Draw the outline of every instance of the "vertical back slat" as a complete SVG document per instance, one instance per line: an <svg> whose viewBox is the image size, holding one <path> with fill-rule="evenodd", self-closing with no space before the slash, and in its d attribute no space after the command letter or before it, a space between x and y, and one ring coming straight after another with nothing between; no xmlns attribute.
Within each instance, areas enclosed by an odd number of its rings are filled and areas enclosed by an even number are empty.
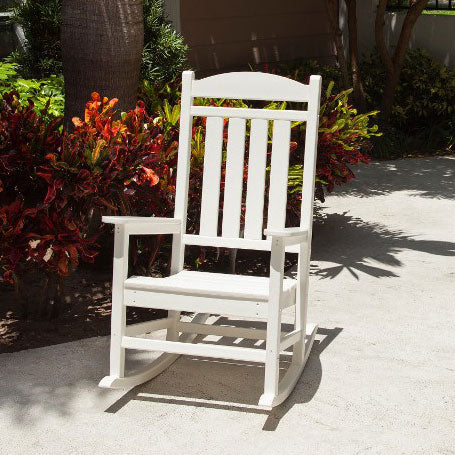
<svg viewBox="0 0 455 455"><path fill-rule="evenodd" d="M265 180L268 138L268 120L253 119L251 123L249 151L248 174L244 238L251 239L262 239L263 229L263 213L265 193Z"/></svg>
<svg viewBox="0 0 455 455"><path fill-rule="evenodd" d="M222 233L222 237L229 237L238 238L240 229L240 221L243 181L244 155L245 145L246 119L233 118L229 120L225 183L223 212Z"/></svg>
<svg viewBox="0 0 455 455"><path fill-rule="evenodd" d="M273 127L272 152L269 196L268 219L267 225L269 229L280 229L285 227L286 215L287 191L290 145L291 121L275 120Z"/></svg>
<svg viewBox="0 0 455 455"><path fill-rule="evenodd" d="M209 236L217 236L219 209L220 183L222 156L223 133L224 119L217 117L208 117L206 124L206 132L204 162L200 225L200 235Z"/></svg>

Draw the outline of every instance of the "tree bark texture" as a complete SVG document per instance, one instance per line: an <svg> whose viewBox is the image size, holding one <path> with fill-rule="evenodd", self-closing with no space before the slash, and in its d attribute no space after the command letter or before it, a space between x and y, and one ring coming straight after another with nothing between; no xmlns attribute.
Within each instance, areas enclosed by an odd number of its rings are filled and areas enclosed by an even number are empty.
<svg viewBox="0 0 455 455"><path fill-rule="evenodd" d="M366 103L365 92L360 71L359 59L358 42L357 11L357 0L345 0L347 8L347 19L349 38L349 57L353 88L353 94L356 105L363 112L366 108Z"/></svg>
<svg viewBox="0 0 455 455"><path fill-rule="evenodd" d="M118 108L119 112L134 108L136 103L144 33L142 0L63 0L61 13L62 25L61 31L63 67L65 84L65 127L72 127L71 119L75 116L83 117L86 102L90 100L90 93L96 91L102 96L119 99Z"/></svg>
<svg viewBox="0 0 455 455"><path fill-rule="evenodd" d="M326 2L327 10L331 32L335 48L337 60L341 75L341 82L344 89L348 88L350 85L346 59L344 49L342 34L339 23L339 0L327 0Z"/></svg>
<svg viewBox="0 0 455 455"><path fill-rule="evenodd" d="M417 20L420 16L427 5L429 0L411 0L409 9L407 11L393 55L390 52L385 41L384 32L384 28L387 0L379 0L377 10L375 22L375 33L376 45L381 58L386 68L387 78L382 101L382 117L385 122L389 121L393 106L395 95L404 61L414 26Z"/></svg>

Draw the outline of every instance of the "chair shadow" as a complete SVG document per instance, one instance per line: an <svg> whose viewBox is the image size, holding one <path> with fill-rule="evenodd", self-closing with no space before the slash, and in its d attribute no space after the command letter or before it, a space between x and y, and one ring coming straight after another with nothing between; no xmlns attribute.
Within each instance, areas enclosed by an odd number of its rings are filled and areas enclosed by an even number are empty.
<svg viewBox="0 0 455 455"><path fill-rule="evenodd" d="M133 388L108 407L105 412L116 413L133 401L170 404L264 415L266 419L262 429L266 431L275 431L281 420L294 405L308 403L315 395L322 380L322 364L320 354L327 348L343 329L336 327L331 329L319 328L305 368L294 390L286 401L270 411L256 405L263 390L264 366L253 363L188 356L181 356L166 372L146 383ZM215 344L232 345L247 347L259 347L260 341L242 339L241 341L226 337L218 338ZM229 323L238 326L254 328L263 328L265 323L229 319ZM283 355L280 361L281 374L285 372L290 362L288 356ZM228 318L220 318L216 324L226 324ZM283 330L291 330L292 324L283 324ZM210 337L201 336L203 343Z"/></svg>

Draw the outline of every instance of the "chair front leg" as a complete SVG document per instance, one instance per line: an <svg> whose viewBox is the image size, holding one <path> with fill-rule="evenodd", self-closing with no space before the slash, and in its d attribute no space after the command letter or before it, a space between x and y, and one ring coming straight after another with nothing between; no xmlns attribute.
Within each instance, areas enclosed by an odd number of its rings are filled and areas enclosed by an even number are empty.
<svg viewBox="0 0 455 455"><path fill-rule="evenodd" d="M282 238L273 238L272 243L270 267L270 277L269 302L267 328L266 349L265 377L264 386L264 393L261 398L259 404L266 406L272 406L274 398L278 395L279 377L280 344L281 338L281 306L284 271L285 245Z"/></svg>
<svg viewBox="0 0 455 455"><path fill-rule="evenodd" d="M115 232L114 255L113 267L112 296L111 331L110 364L110 376L120 378L124 377L125 367L125 349L121 347L122 338L125 334L126 320L126 308L124 304L124 282L127 277L128 269L129 236L124 225L115 225Z"/></svg>

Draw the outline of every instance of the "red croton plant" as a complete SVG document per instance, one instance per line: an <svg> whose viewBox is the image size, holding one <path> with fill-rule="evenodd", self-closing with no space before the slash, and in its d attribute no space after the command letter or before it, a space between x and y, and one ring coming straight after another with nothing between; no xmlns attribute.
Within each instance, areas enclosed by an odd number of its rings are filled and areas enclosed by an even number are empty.
<svg viewBox="0 0 455 455"><path fill-rule="evenodd" d="M174 131L168 129L166 139L162 133L162 127L147 115L142 103L119 119L115 119L115 100L102 99L94 92L91 101L87 103L84 120L74 118L74 132L62 135L60 118L48 124L43 121L44 113L37 114L31 101L26 108L20 106L18 92L3 94L3 103L0 113L0 263L4 280L14 283L19 294L23 288L23 278L33 272L42 274L46 281L65 275L76 268L80 259L92 262L99 249L97 242L101 230L100 213L109 213L149 215L157 214L168 215L172 209L174 177L172 173L176 160L177 144L174 140ZM50 312L45 304L33 306L43 312ZM55 313L59 302L53 301L51 311ZM27 300L24 295L24 313L30 312L25 306ZM45 292L41 298L49 300Z"/></svg>

